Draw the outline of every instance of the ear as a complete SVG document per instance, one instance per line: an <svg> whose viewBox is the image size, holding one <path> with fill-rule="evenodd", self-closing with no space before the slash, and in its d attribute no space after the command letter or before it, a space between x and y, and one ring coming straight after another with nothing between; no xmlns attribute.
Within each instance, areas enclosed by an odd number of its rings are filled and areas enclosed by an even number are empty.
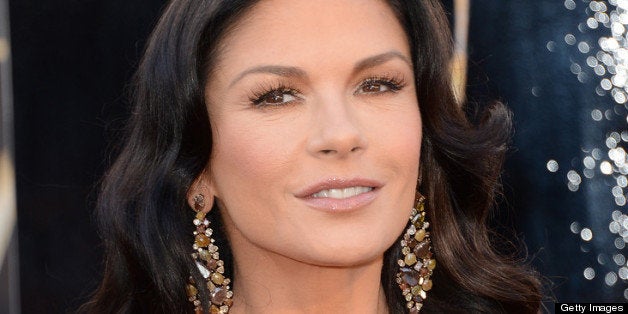
<svg viewBox="0 0 628 314"><path fill-rule="evenodd" d="M211 178L208 171L204 170L194 181L188 191L187 196L188 206L189 204L190 208L197 212L202 211L200 212L208 213L213 206L215 194L212 183Z"/></svg>

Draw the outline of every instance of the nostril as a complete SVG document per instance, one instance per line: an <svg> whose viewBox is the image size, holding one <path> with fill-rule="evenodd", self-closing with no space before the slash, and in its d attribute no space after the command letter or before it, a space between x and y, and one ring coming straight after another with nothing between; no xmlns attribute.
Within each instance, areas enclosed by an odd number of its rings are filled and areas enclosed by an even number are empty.
<svg viewBox="0 0 628 314"><path fill-rule="evenodd" d="M330 154L334 152L334 150L322 150L321 152L324 154Z"/></svg>
<svg viewBox="0 0 628 314"><path fill-rule="evenodd" d="M359 150L361 148L359 147L355 147L351 149L351 152L355 152Z"/></svg>

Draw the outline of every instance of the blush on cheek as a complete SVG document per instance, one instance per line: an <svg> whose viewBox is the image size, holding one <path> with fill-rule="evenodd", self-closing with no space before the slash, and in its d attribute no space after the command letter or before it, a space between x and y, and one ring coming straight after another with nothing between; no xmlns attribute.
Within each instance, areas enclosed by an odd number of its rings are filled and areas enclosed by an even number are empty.
<svg viewBox="0 0 628 314"><path fill-rule="evenodd" d="M384 150L379 150L383 154L380 162L385 163L390 163L394 161L396 170L399 174L403 175L414 172L418 169L422 136L420 117L415 113L416 118L410 119L405 119L401 118L396 121L405 121L405 123L393 123L394 120L389 122L388 132L384 132L380 129L377 136L372 138L377 141L374 146L386 147ZM390 158L389 154L393 154L395 158ZM404 127L396 127L401 124Z"/></svg>
<svg viewBox="0 0 628 314"><path fill-rule="evenodd" d="M254 133L253 129L229 128L225 125L217 135L214 142L214 153L210 165L213 170L215 183L223 192L233 190L246 191L247 197L251 197L263 190L267 190L277 186L286 172L285 167L290 164L281 147L281 141Z"/></svg>

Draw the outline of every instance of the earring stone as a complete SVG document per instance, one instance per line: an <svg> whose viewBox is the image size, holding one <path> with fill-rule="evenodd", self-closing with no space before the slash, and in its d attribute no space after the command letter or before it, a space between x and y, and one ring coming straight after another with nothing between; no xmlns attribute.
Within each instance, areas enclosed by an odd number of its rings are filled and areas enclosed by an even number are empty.
<svg viewBox="0 0 628 314"><path fill-rule="evenodd" d="M210 221L205 218L206 214L203 210L205 206L205 199L202 194L198 194L193 198L196 215L193 221L195 226L193 247L194 251L191 255L198 269L205 281L205 287L209 290L210 302L208 309L211 314L223 314L228 313L230 308L233 303L233 293L230 289L230 279L224 276L225 266L219 255L218 248L214 243L215 241L212 237L213 231L210 225ZM196 314L205 313L200 300L198 297L198 289L192 277L190 275L188 284L186 288L189 301L193 303Z"/></svg>
<svg viewBox="0 0 628 314"><path fill-rule="evenodd" d="M430 232L427 229L430 223L426 221L425 204L425 198L417 191L415 201L415 205L412 209L410 217L410 221L401 241L400 241L402 256L398 261L399 271L396 275L396 282L400 288L410 314L415 314L419 313L423 305L423 301L427 298L427 291L431 290L432 286L432 280L430 279L436 266L436 261L433 257L431 246Z"/></svg>

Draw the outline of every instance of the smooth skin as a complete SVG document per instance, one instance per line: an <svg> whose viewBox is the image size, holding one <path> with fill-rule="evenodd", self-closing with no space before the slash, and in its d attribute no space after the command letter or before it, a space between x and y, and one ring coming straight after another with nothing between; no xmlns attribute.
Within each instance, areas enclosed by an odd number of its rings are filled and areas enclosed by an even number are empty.
<svg viewBox="0 0 628 314"><path fill-rule="evenodd" d="M201 193L218 202L235 259L233 284L234 302L230 313L388 313L380 279L384 253L403 231L413 204L418 175L421 139L421 122L408 41L398 20L385 2L374 0L264 0L251 9L228 34L221 43L215 66L205 86L206 102L212 127L213 151L208 167L192 187L190 196ZM371 191L348 199L324 197L312 200L311 192L348 183L375 188Z"/></svg>

